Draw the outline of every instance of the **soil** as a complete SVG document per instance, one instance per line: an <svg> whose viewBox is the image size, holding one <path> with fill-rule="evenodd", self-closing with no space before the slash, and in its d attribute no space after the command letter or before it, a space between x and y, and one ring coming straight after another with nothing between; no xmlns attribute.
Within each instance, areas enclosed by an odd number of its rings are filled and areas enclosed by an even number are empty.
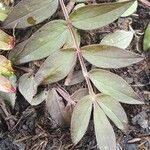
<svg viewBox="0 0 150 150"><path fill-rule="evenodd" d="M92 117L91 119L89 127L86 134L80 142L75 146L71 141L70 132L68 127L65 128L58 125L55 121L51 119L46 109L45 102L35 107L31 107L25 100L17 90L17 98L14 110L6 109L9 113L9 118L2 116L2 120L0 123L0 150L98 150L98 149L94 133L93 122ZM143 34L138 34L138 36L134 38L131 45L128 49L135 52L145 56L145 59L141 62L135 65L130 66L125 68L115 70L111 70L124 78L134 89L141 97L145 104L141 106L133 105L128 105L122 104L126 112L129 119L129 128L127 133L123 133L114 126L114 129L116 134L118 150L146 150L150 149L150 130L149 123L150 111L149 107L150 89L149 82L150 84L150 64L149 57L150 53L144 52L142 47L143 39ZM129 30L129 22L132 28L140 33L144 32L147 25L150 20L150 8L145 7L143 4L139 3L138 9L136 13L129 17L125 18L121 18L106 27L99 30L93 31L80 31L82 41L81 42L81 46L95 43L99 43L104 36L108 33L112 32L118 29ZM34 27L26 29L20 30L16 30L16 34L17 42L21 42L31 36L37 29L50 20L50 18L42 23ZM78 89L82 87L87 87L84 81L75 85L67 87L63 85L64 80L59 82L59 85L67 90L69 94L71 94ZM57 18L63 14L58 8L58 12L51 18ZM15 68L18 78L23 72ZM114 0L102 0L104 1L97 0L98 3L103 2L109 2ZM80 70L79 64L75 69ZM87 66L89 70L91 67L88 63ZM57 84L55 84L50 87L57 86ZM13 31L6 31L11 33Z"/></svg>

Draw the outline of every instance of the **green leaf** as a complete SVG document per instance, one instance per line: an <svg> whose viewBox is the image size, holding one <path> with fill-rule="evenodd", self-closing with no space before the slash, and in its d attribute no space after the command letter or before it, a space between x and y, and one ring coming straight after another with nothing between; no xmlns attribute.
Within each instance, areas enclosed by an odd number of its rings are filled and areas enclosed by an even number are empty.
<svg viewBox="0 0 150 150"><path fill-rule="evenodd" d="M98 90L107 95L109 95L118 101L123 102L121 103L136 104L143 104L143 102L138 100L141 99L138 96L130 86L124 79L117 75L108 71L100 69L94 69L89 72L90 74L90 78L95 86L96 86Z"/></svg>
<svg viewBox="0 0 150 150"><path fill-rule="evenodd" d="M35 80L38 86L41 83L46 84L53 83L58 81L62 79L67 76L71 69L72 69L76 62L76 53L75 49L63 49L56 51L48 57L40 68L38 72L37 72L35 76Z"/></svg>
<svg viewBox="0 0 150 150"><path fill-rule="evenodd" d="M88 89L86 88L80 88L80 89L74 92L71 96L72 99L77 102L79 101L84 97L89 94Z"/></svg>
<svg viewBox="0 0 150 150"><path fill-rule="evenodd" d="M43 102L46 98L47 97L47 93L46 91L42 91L42 92L36 95L35 95L37 92L37 86L36 86L37 84L35 83L33 75L29 74L31 73L27 73L23 75L22 75L19 80L19 85L18 87L20 92L29 103L29 104L33 106L38 105Z"/></svg>
<svg viewBox="0 0 150 150"><path fill-rule="evenodd" d="M16 93L9 93L1 92L0 90L0 98L2 98L5 102L6 103L13 109L14 109L16 100Z"/></svg>
<svg viewBox="0 0 150 150"><path fill-rule="evenodd" d="M116 47L104 45L96 44L95 45L91 45L87 46L81 48L82 52L84 58L92 64L98 67L105 68L118 68L125 67L138 62L144 59L143 58L143 57L139 55Z"/></svg>
<svg viewBox="0 0 150 150"><path fill-rule="evenodd" d="M96 99L98 103L103 110L106 115L113 121L118 128L124 131L126 131L128 122L128 120L125 112L121 105L120 105L118 101L117 101L113 98L108 95L98 94L96 97Z"/></svg>
<svg viewBox="0 0 150 150"><path fill-rule="evenodd" d="M46 100L47 96L47 91L42 91L42 92L36 95L32 100L31 102L30 100L30 104L33 106L39 105L41 103L45 100Z"/></svg>
<svg viewBox="0 0 150 150"><path fill-rule="evenodd" d="M1 2L0 3L0 21L4 21L7 17L10 11L10 8L5 5L3 1Z"/></svg>
<svg viewBox="0 0 150 150"><path fill-rule="evenodd" d="M7 58L2 55L0 55L0 75L5 75L3 76L7 75L5 76L11 76L13 73L13 69L11 65L11 63Z"/></svg>
<svg viewBox="0 0 150 150"><path fill-rule="evenodd" d="M67 39L69 32L67 28L66 23L64 20L55 20L48 23L41 28L30 37L27 42L23 42L23 43L22 47L20 44L15 48L17 49L12 50L11 55L10 53L9 57L15 64L19 64L24 63L35 60L38 60L44 58L48 56L53 52L57 50L62 47L65 43Z"/></svg>
<svg viewBox="0 0 150 150"><path fill-rule="evenodd" d="M27 44L28 40L26 40L16 45L10 52L8 56L8 57L11 61L15 61L16 57L22 52L24 48Z"/></svg>
<svg viewBox="0 0 150 150"><path fill-rule="evenodd" d="M137 11L138 3L138 1L137 0L124 12L121 16L121 17L125 17L129 16L135 12ZM126 0L119 0L121 2Z"/></svg>
<svg viewBox="0 0 150 150"><path fill-rule="evenodd" d="M33 75L32 75L29 73L22 75L19 80L19 85L18 87L20 92L24 97L31 105L32 101L32 100L37 91L37 89L36 89Z"/></svg>
<svg viewBox="0 0 150 150"><path fill-rule="evenodd" d="M124 2L108 3L107 3L95 5L91 5L82 7L73 12L70 16L70 19L73 25L74 26L79 29L88 30L96 29L107 25L111 23L120 17L127 9L128 8L132 5L134 1L128 1Z"/></svg>
<svg viewBox="0 0 150 150"><path fill-rule="evenodd" d="M65 80L65 81L64 85L67 86L74 85L82 82L86 79L83 77L83 74L81 70L79 71L73 71L75 70L71 71L70 72Z"/></svg>
<svg viewBox="0 0 150 150"><path fill-rule="evenodd" d="M81 139L84 135L87 129L90 119L92 108L92 101L89 95L84 97L83 96L82 100L78 101L78 102L73 111L72 117L71 120L71 137L74 144L77 144Z"/></svg>
<svg viewBox="0 0 150 150"><path fill-rule="evenodd" d="M71 35L72 34L68 34L68 37L67 37L65 45L63 47L64 49L69 48L75 48L75 43L74 45L73 39ZM77 40L78 46L80 46L81 39L80 35L76 29L73 29L76 40Z"/></svg>
<svg viewBox="0 0 150 150"><path fill-rule="evenodd" d="M74 8L73 11L74 11L80 8L85 6L85 4L83 3L79 3L81 4L77 4Z"/></svg>
<svg viewBox="0 0 150 150"><path fill-rule="evenodd" d="M58 5L58 0L43 0L45 1L37 0L23 0L17 4L13 9L12 11L4 22L3 25L4 28L12 28L16 26L18 28L23 28L35 25L43 21L54 14L57 9Z"/></svg>
<svg viewBox="0 0 150 150"><path fill-rule="evenodd" d="M146 51L150 50L150 23L149 23L145 31L144 37L144 41L143 46L144 51Z"/></svg>
<svg viewBox="0 0 150 150"><path fill-rule="evenodd" d="M115 134L113 129L111 125L106 116L102 110L99 106L97 102L95 102L94 105L94 125L96 137L97 142L98 146L101 150L116 150L116 143Z"/></svg>
<svg viewBox="0 0 150 150"><path fill-rule="evenodd" d="M115 32L108 34L103 38L100 44L102 45L106 45L113 46L123 49L126 49L130 44L133 38L133 32L131 31L120 30L116 30Z"/></svg>
<svg viewBox="0 0 150 150"><path fill-rule="evenodd" d="M0 97L9 105L13 108L14 108L16 100L16 93L11 93L1 92L0 90ZM15 75L12 75L8 78L12 85L16 90L17 87L17 82L16 84L17 80L17 79Z"/></svg>
<svg viewBox="0 0 150 150"><path fill-rule="evenodd" d="M15 38L11 36L4 32L5 31L0 30L0 49L3 50L10 50L14 47L15 43Z"/></svg>

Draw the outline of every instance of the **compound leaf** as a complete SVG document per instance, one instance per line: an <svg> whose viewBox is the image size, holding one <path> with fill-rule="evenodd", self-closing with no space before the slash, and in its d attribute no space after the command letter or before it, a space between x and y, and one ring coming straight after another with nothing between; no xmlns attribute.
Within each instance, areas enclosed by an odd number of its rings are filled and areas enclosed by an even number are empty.
<svg viewBox="0 0 150 150"><path fill-rule="evenodd" d="M101 150L116 150L116 143L115 134L113 129L111 125L106 116L102 110L99 106L97 102L95 102L94 105L94 125L96 137L97 142L98 146Z"/></svg>
<svg viewBox="0 0 150 150"><path fill-rule="evenodd" d="M127 9L128 8L132 5L134 1L125 1L125 2L107 3L95 5L91 5L82 7L76 10L70 15L70 19L73 25L74 26L79 29L88 30L96 29L102 27L111 23L120 17Z"/></svg>
<svg viewBox="0 0 150 150"><path fill-rule="evenodd" d="M31 36L28 40L28 41L23 42L23 45L21 46L22 43L19 44L16 48L17 49L12 50L9 56L9 57L15 64L19 64L24 63L35 60L38 60L46 57L50 55L52 52L57 50L62 47L65 43L69 33L66 25L65 21L61 20L55 20L48 23L41 28Z"/></svg>
<svg viewBox="0 0 150 150"><path fill-rule="evenodd" d="M128 122L128 120L125 112L121 105L120 105L118 101L117 101L113 98L108 95L100 94L99 93L96 97L97 102L100 106L104 112L115 124L118 128L124 131L126 131Z"/></svg>
<svg viewBox="0 0 150 150"><path fill-rule="evenodd" d="M23 0L17 4L13 9L12 11L3 23L3 27L6 28L13 28L15 25L18 28L23 28L35 25L43 21L54 14L57 9L58 5L58 0L43 0L45 1L37 0Z"/></svg>
<svg viewBox="0 0 150 150"><path fill-rule="evenodd" d="M103 45L108 45L117 47L122 49L126 49L130 44L133 38L133 32L131 31L120 30L116 30L115 32L108 34L103 38L100 44Z"/></svg>
<svg viewBox="0 0 150 150"><path fill-rule="evenodd" d="M139 55L116 47L104 45L96 44L94 45L86 46L81 48L83 56L86 60L87 60L92 64L98 67L105 68L118 68L125 67L138 62L144 59L143 58L143 57Z"/></svg>
<svg viewBox="0 0 150 150"><path fill-rule="evenodd" d="M76 62L76 53L75 49L71 48L73 49L69 48L71 49L62 49L54 52L48 57L40 68L38 72L37 72L35 76L35 80L38 86L41 83L45 84L49 83L53 83L58 81L62 79L67 76L71 69L72 69Z"/></svg>
<svg viewBox="0 0 150 150"><path fill-rule="evenodd" d="M87 129L90 119L92 108L92 102L90 97L89 95L84 97L79 101L78 102L73 111L72 117L71 120L71 135L73 143L76 144L79 142L84 135Z"/></svg>
<svg viewBox="0 0 150 150"><path fill-rule="evenodd" d="M136 104L143 104L143 102L138 100L141 99L138 96L126 81L119 76L115 74L105 70L99 69L94 69L89 72L90 74L90 78L95 86L96 86L98 90L107 95L109 95L118 101L123 102L121 103Z"/></svg>

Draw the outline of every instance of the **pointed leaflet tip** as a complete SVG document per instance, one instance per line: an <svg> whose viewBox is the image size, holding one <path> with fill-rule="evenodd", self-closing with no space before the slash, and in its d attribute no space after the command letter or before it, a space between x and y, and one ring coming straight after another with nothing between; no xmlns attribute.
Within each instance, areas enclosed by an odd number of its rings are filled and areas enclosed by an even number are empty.
<svg viewBox="0 0 150 150"><path fill-rule="evenodd" d="M12 85L10 81L5 77L1 75L0 76L0 91L8 93L12 93L16 92L16 90Z"/></svg>

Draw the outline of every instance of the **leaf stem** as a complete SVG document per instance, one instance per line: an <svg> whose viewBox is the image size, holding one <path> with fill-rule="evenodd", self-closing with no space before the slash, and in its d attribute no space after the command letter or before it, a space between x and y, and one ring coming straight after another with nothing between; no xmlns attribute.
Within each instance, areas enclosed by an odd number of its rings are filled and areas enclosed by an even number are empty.
<svg viewBox="0 0 150 150"><path fill-rule="evenodd" d="M59 0L60 2L61 7L63 11L65 19L66 19L68 28L72 37L74 44L74 45L76 49L77 55L81 66L82 72L87 84L90 96L92 97L92 100L96 99L95 98L95 94L93 90L93 88L90 81L89 77L89 73L88 72L85 64L83 58L80 47L79 46L75 35L71 21L69 20L69 16L65 5L63 0Z"/></svg>

